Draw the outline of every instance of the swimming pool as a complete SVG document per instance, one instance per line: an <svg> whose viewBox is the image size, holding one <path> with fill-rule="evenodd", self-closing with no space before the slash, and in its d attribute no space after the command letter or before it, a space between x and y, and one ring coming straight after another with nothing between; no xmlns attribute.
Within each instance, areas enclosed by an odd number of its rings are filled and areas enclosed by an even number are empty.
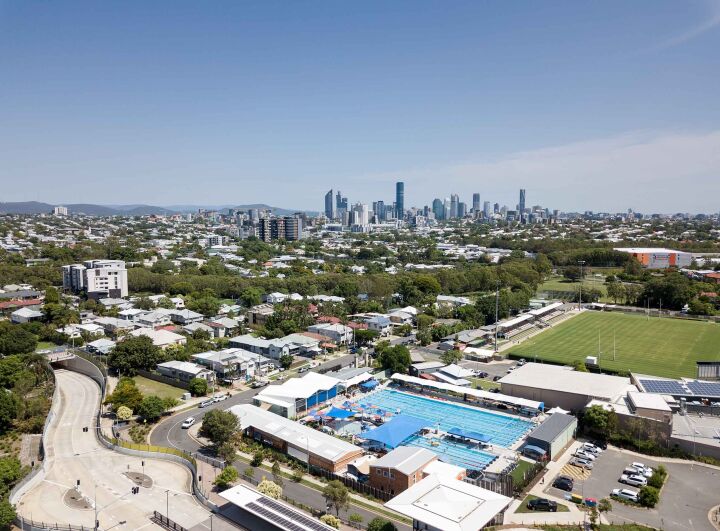
<svg viewBox="0 0 720 531"><path fill-rule="evenodd" d="M384 389L358 401L358 405L371 409L379 409L393 413L397 412L428 420L428 427L439 427L441 431L447 431L454 427L458 427L466 430L479 432L490 437L490 444L509 447L519 439L533 427L532 423L522 419L494 413L485 410L396 391L391 389Z"/></svg>
<svg viewBox="0 0 720 531"><path fill-rule="evenodd" d="M430 439L420 436L414 436L404 443L404 445L425 448L437 454L441 461L463 467L463 468L473 470L482 470L496 458L495 455L485 452L477 448L472 448L460 443L454 443L445 439L435 439L439 443L437 446L433 445Z"/></svg>

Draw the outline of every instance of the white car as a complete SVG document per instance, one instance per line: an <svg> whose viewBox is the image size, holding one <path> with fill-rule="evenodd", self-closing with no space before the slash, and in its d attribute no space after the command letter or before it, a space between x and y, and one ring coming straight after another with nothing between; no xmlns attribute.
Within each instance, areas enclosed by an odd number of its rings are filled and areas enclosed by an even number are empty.
<svg viewBox="0 0 720 531"><path fill-rule="evenodd" d="M215 403L214 399L211 398L200 403L199 406L201 408L209 407L211 405Z"/></svg>
<svg viewBox="0 0 720 531"><path fill-rule="evenodd" d="M651 477L653 473L653 469L640 462L634 462L630 464L630 467L637 469L639 474L647 478Z"/></svg>
<svg viewBox="0 0 720 531"><path fill-rule="evenodd" d="M584 443L580 448L584 451L593 453L595 455L599 455L602 451L602 450L596 446L590 443Z"/></svg>
<svg viewBox="0 0 720 531"><path fill-rule="evenodd" d="M182 429L188 429L192 426L193 426L195 422L195 418L194 417L190 417L183 421L183 422L181 426Z"/></svg>
<svg viewBox="0 0 720 531"><path fill-rule="evenodd" d="M575 457L585 459L590 461L594 461L596 457L595 455L589 452L579 449L573 454Z"/></svg>
<svg viewBox="0 0 720 531"><path fill-rule="evenodd" d="M213 402L220 402L228 399L229 397L229 395L225 394L218 394L213 397Z"/></svg>
<svg viewBox="0 0 720 531"><path fill-rule="evenodd" d="M568 463L571 465L579 467L584 469L591 470L593 469L593 463L590 461L586 459L580 458L574 458Z"/></svg>
<svg viewBox="0 0 720 531"><path fill-rule="evenodd" d="M637 487L643 487L647 485L647 480L645 477L638 475L630 475L622 474L618 481L625 484Z"/></svg>
<svg viewBox="0 0 720 531"><path fill-rule="evenodd" d="M626 500L637 503L639 498L639 492L629 489L613 489L610 496Z"/></svg>

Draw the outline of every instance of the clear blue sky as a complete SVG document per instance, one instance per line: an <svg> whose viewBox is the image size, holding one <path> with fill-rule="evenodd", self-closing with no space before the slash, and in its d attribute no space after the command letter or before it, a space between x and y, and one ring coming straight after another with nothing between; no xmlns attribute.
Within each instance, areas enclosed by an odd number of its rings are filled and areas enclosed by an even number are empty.
<svg viewBox="0 0 720 531"><path fill-rule="evenodd" d="M261 202L291 208L321 209L324 191L339 187L352 201L392 200L395 179L406 181L406 205L423 205L456 192L468 203L476 190L485 199L514 206L519 186L528 189L528 203L563 209L686 211L718 211L720 192L720 0L556 1L372 1L200 2L192 1L50 2L0 1L0 201L40 200L55 203L235 204Z"/></svg>

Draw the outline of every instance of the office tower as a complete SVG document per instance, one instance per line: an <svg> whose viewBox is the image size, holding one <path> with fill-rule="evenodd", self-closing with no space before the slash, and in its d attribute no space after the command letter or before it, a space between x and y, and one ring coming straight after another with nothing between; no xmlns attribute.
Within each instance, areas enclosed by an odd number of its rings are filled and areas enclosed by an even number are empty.
<svg viewBox="0 0 720 531"><path fill-rule="evenodd" d="M395 203L396 211L396 219L402 220L404 216L404 182L396 182L396 199Z"/></svg>
<svg viewBox="0 0 720 531"><path fill-rule="evenodd" d="M63 288L75 293L85 291L89 298L97 299L106 297L115 298L127 297L128 293L127 271L123 260L89 260L81 264L66 265L62 267L63 281Z"/></svg>
<svg viewBox="0 0 720 531"><path fill-rule="evenodd" d="M451 195L450 204L450 218L456 218L458 215L458 209L459 197L456 193Z"/></svg>
<svg viewBox="0 0 720 531"><path fill-rule="evenodd" d="M275 218L265 217L260 220L258 231L258 238L266 242L275 241L281 239L288 241L295 241L301 239L302 235L302 220L298 218L289 216Z"/></svg>
<svg viewBox="0 0 720 531"><path fill-rule="evenodd" d="M524 189L520 189L519 198L518 209L518 213L521 220L521 222L524 218L525 207L526 201L526 190Z"/></svg>
<svg viewBox="0 0 720 531"><path fill-rule="evenodd" d="M328 219L332 220L336 218L336 209L333 194L333 190L331 189L326 193L325 198L325 215Z"/></svg>
<svg viewBox="0 0 720 531"><path fill-rule="evenodd" d="M489 219L491 218L493 213L492 211L491 204L489 201L485 201L483 205L483 209L484 215L485 218Z"/></svg>
<svg viewBox="0 0 720 531"><path fill-rule="evenodd" d="M376 222L380 223L386 221L386 207L384 201L380 200L373 203L373 210L376 220Z"/></svg>
<svg viewBox="0 0 720 531"><path fill-rule="evenodd" d="M369 208L367 204L356 203L352 208L350 220L349 220L351 225L359 225L364 226L369 224Z"/></svg>
<svg viewBox="0 0 720 531"><path fill-rule="evenodd" d="M494 203L493 209L494 213L499 213L500 211L500 207L499 203Z"/></svg>
<svg viewBox="0 0 720 531"><path fill-rule="evenodd" d="M438 198L433 200L433 204L432 209L435 215L436 220L440 221L444 219L444 206L443 201Z"/></svg>
<svg viewBox="0 0 720 531"><path fill-rule="evenodd" d="M465 217L467 209L467 206L465 202L460 202L458 203L457 214L459 218L461 218Z"/></svg>
<svg viewBox="0 0 720 531"><path fill-rule="evenodd" d="M480 194L478 193L474 193L472 199L472 207L473 213L477 215L477 214L480 210Z"/></svg>

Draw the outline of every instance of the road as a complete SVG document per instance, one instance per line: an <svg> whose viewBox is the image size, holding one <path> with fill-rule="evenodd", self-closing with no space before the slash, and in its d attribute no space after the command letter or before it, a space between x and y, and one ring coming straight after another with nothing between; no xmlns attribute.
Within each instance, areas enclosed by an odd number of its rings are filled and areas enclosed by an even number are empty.
<svg viewBox="0 0 720 531"><path fill-rule="evenodd" d="M17 506L18 513L26 518L50 523L84 525L92 530L97 506L100 529L120 529L131 530L143 528L161 529L148 519L155 509L165 515L168 506L171 518L186 528L203 529L211 514L191 495L191 476L188 470L179 464L153 459L141 459L113 452L100 444L93 431L95 415L100 402L100 389L94 381L87 377L73 372L58 370L56 374L59 404L45 441L47 474L45 479L23 496ZM125 473L145 473L152 481L151 485L141 487L139 494L132 494L133 482ZM226 524L225 529L235 529ZM82 430L89 426L88 433Z"/></svg>

